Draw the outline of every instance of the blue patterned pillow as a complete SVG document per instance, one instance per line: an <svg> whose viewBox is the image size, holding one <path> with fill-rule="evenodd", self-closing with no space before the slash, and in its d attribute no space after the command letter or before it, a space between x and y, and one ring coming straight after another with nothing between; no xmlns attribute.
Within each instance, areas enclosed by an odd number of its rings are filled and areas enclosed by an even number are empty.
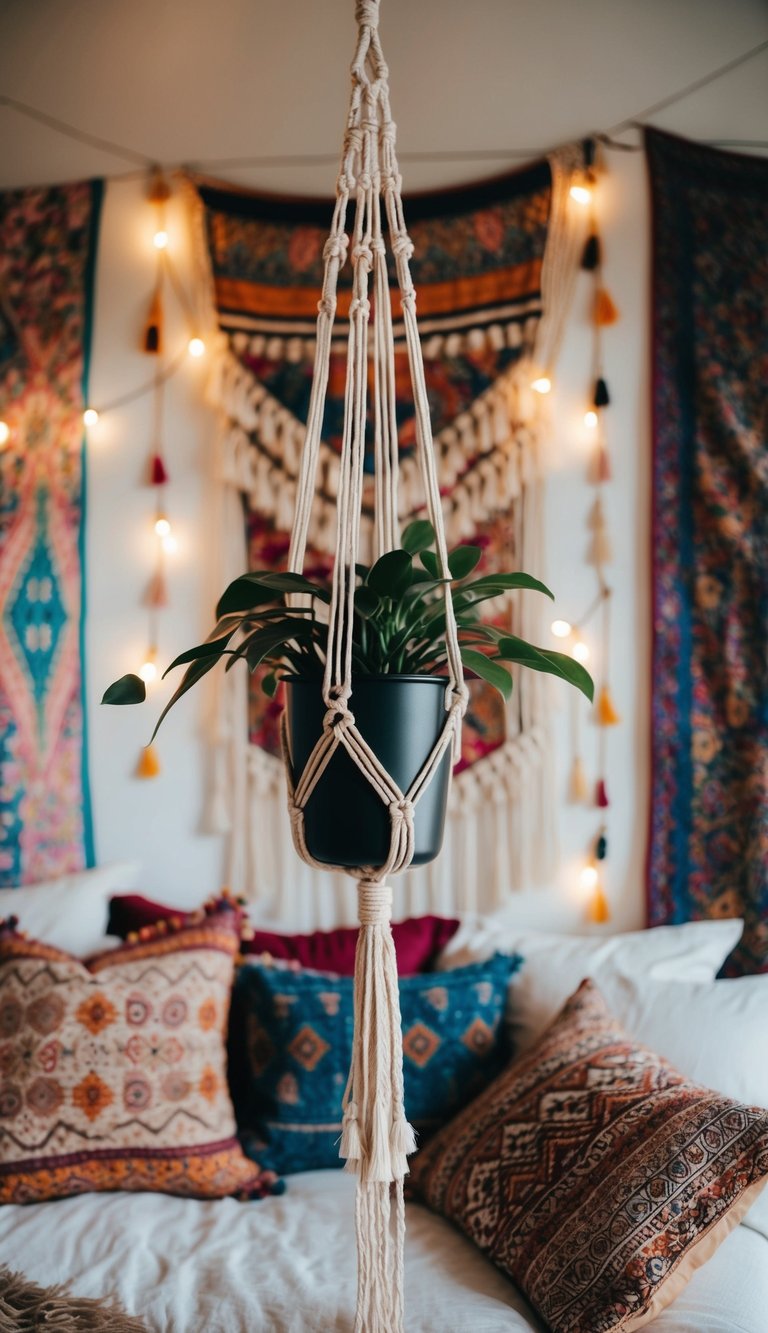
<svg viewBox="0 0 768 1333"><path fill-rule="evenodd" d="M230 1055L230 1078L238 1123L246 1151L256 1153L261 1164L280 1173L343 1166L337 1152L341 1129L341 1104L351 1058L353 1022L353 978L307 970L289 970L249 960L239 970L234 989ZM523 960L499 954L489 960L443 973L400 978L406 1113L420 1136L433 1132L471 1100L505 1065L511 1054L504 1021L508 982Z"/></svg>

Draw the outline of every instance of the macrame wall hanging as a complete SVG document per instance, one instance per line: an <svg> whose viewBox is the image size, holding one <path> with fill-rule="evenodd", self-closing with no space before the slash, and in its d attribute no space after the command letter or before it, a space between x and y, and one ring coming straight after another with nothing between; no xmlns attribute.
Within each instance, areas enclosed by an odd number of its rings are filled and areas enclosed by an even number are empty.
<svg viewBox="0 0 768 1333"><path fill-rule="evenodd" d="M410 268L419 296L419 324L448 543L470 541L483 548L483 574L521 566L544 576L542 447L548 424L547 400L530 385L554 367L583 247L584 211L569 202L569 186L584 168L583 145L575 144L506 177L456 190L413 197L408 211L415 252ZM330 210L324 201L283 200L198 181L198 257L213 295L220 333L206 336L218 363L212 396L222 418L213 478L219 511L214 526L219 562L212 579L211 596L247 568L285 570L301 452L308 427L315 340L314 308L323 279L322 256ZM471 680L461 759L452 784L443 856L394 880L395 914L499 907L512 891L548 882L557 851L551 799L551 742L547 682L539 674L522 672L508 706L490 686ZM209 831L229 833L229 885L295 928L330 927L356 918L349 878L296 863L285 807L285 780L278 735L282 700L263 697L257 672L248 683L234 671L216 681L211 697L212 783L206 821ZM340 273L314 503L309 516L307 562L314 575L331 571L339 480L350 286L348 265ZM403 317L393 304L396 412L399 438L398 508L401 525L423 514L424 496L415 449L415 416ZM545 637L546 613L541 599L508 595L490 606L490 619L535 643ZM360 532L364 560L373 554L375 481L370 456L366 459ZM391 254L387 256L390 284L398 278Z"/></svg>

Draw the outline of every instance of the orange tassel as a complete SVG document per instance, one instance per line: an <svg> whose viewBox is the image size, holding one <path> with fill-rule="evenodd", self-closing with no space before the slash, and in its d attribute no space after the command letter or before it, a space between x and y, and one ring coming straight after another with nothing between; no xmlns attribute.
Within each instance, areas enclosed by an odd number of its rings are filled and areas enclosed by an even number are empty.
<svg viewBox="0 0 768 1333"><path fill-rule="evenodd" d="M158 570L151 578L146 590L145 599L145 604L151 608L162 608L168 605L168 597L167 588L164 576L162 572Z"/></svg>
<svg viewBox="0 0 768 1333"><path fill-rule="evenodd" d="M136 777L142 779L152 779L159 775L160 771L160 766L158 754L154 746L150 744L142 749L136 769Z"/></svg>
<svg viewBox="0 0 768 1333"><path fill-rule="evenodd" d="M619 312L609 292L604 288L599 288L596 293L593 318L596 326L608 326L617 322L619 318Z"/></svg>
<svg viewBox="0 0 768 1333"><path fill-rule="evenodd" d="M148 354L158 355L162 352L163 334L163 311L160 290L158 286L153 294L150 305L144 330L143 349Z"/></svg>
<svg viewBox="0 0 768 1333"><path fill-rule="evenodd" d="M569 801L573 804L580 804L586 802L588 795L588 785L586 773L581 757L576 756L573 761L569 781Z"/></svg>
<svg viewBox="0 0 768 1333"><path fill-rule="evenodd" d="M595 924L605 924L610 921L611 917L609 905L600 879L598 879L589 904L588 911L589 920Z"/></svg>
<svg viewBox="0 0 768 1333"><path fill-rule="evenodd" d="M616 709L608 686L604 685L601 689L598 698L596 708L597 719L598 725L606 727L619 724L621 720L619 713Z"/></svg>

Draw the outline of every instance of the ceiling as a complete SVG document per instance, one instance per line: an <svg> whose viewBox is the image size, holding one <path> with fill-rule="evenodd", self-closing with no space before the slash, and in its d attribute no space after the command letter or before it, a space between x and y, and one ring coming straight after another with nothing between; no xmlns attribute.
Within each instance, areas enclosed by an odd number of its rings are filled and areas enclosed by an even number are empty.
<svg viewBox="0 0 768 1333"><path fill-rule="evenodd" d="M209 173L256 187L286 192L325 193L331 188L346 106L348 69L353 43L353 0L47 0L4 0L0 6L0 93L166 165L260 156L329 155L329 162L210 166ZM768 37L768 0L447 0L383 0L381 25L407 186L419 188L465 181L508 168L516 160L512 150L536 154L548 147L621 122ZM135 171L135 162L71 140L0 105L0 188ZM768 51L653 119L656 124L699 139L768 139L768 56ZM439 155L433 160L413 160L409 154Z"/></svg>

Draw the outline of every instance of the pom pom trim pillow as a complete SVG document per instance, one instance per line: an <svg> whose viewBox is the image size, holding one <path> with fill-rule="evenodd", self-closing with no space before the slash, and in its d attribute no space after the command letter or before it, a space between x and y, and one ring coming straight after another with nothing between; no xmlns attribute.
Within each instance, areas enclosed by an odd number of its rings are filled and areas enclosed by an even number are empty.
<svg viewBox="0 0 768 1333"><path fill-rule="evenodd" d="M226 1074L226 1034L232 978L239 939L238 913L226 910L172 933L164 927L138 943L123 946L85 961L17 933L14 918L0 925L0 1203L27 1203L98 1190L153 1190L202 1198L236 1195L254 1197L270 1192L276 1178L247 1159L238 1145Z"/></svg>
<svg viewBox="0 0 768 1333"><path fill-rule="evenodd" d="M261 1162L281 1173L342 1166L339 1156L343 1096L351 1060L353 1023L353 978L250 961L239 968L233 998L230 1049L231 1084L242 1140ZM492 960L447 974L399 978L403 1041L405 1111L419 1135L434 1131L496 1076L511 1054L503 1021L509 979L521 960L498 955Z"/></svg>
<svg viewBox="0 0 768 1333"><path fill-rule="evenodd" d="M674 1300L693 1274L739 1222L768 1180L768 1112L744 1105L687 1080L660 1057L631 1039L611 1016L595 983L585 980L535 1047L509 1066L483 1094L442 1131L411 1161L412 1192L461 1228L517 1284L554 1333L627 1333L647 1325Z"/></svg>
<svg viewBox="0 0 768 1333"><path fill-rule="evenodd" d="M275 960L295 961L303 967L349 976L354 974L358 927L341 927L326 931L319 930L306 934L285 934L245 924L241 948L244 955L269 955ZM444 949L459 927L459 920L428 915L391 924L400 975L431 971L438 954ZM124 937L162 920L190 919L195 913L187 913L136 894L117 895L110 900L108 933Z"/></svg>

